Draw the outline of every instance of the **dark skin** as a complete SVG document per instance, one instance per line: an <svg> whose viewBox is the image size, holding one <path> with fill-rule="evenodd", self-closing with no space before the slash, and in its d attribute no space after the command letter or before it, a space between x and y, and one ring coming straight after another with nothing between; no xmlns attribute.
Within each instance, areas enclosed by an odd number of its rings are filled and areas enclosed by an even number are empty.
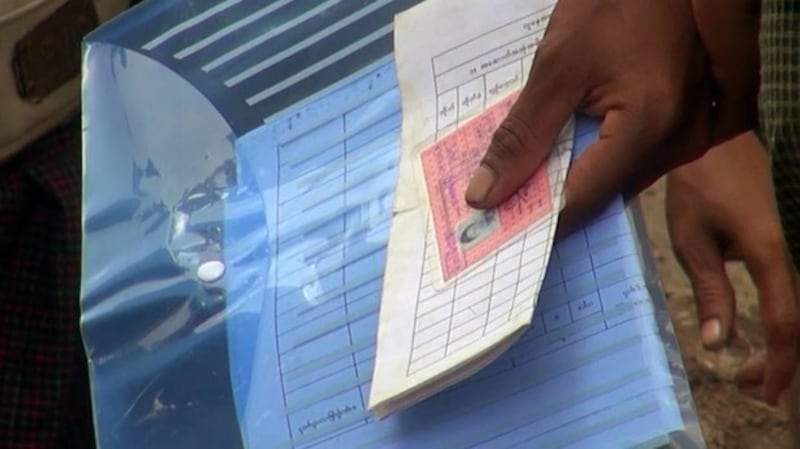
<svg viewBox="0 0 800 449"><path fill-rule="evenodd" d="M566 182L566 206L561 214L559 233L565 235L582 226L620 192L632 196L672 169L697 160L711 148L755 127L758 79L758 1L747 0L682 0L646 3L638 0L560 0L555 8L531 70L529 80L506 120L499 127L465 194L465 201L476 209L495 208L521 186L547 157L563 124L574 111L601 118L599 138L571 167ZM751 271L761 289L762 314L767 336L767 356L762 368L765 399L773 405L790 384L797 362L797 338L800 333L800 314L793 294L779 294L793 290L793 282L784 269L771 271L751 262ZM736 229L702 228L703 223L724 223L725 208L719 208L689 222L700 239L720 232L733 242L748 229L745 225ZM685 253L683 257L702 304L710 304L704 285L714 282L710 275L715 270L700 271ZM730 332L729 304L714 309L722 322L719 342L708 346L713 348L725 343ZM741 250L746 243L768 248L769 256L759 253L760 258L780 257L781 246L771 245L776 239L747 242L739 238ZM752 260L757 251L748 246L749 256ZM763 179L756 177L754 183L763 183ZM702 311L712 310L701 304Z"/></svg>
<svg viewBox="0 0 800 449"><path fill-rule="evenodd" d="M768 351L766 359L758 353L740 371L740 381L747 386L764 386L766 396L775 396L774 383L765 383L765 379L780 379L788 383L793 374L796 361L795 328L785 326L785 317L796 313L795 306L800 298L797 273L794 269L782 231L780 219L773 201L767 153L752 133L745 133L710 150L701 158L670 173L667 178L667 216L670 235L676 255L691 281L697 302L701 341L708 350L722 349L735 335L736 302L733 288L725 270L726 261L739 260L744 262L758 290L762 320L765 326Z"/></svg>
<svg viewBox="0 0 800 449"><path fill-rule="evenodd" d="M501 124L466 193L466 201L475 208L495 207L517 189L546 158L563 123L576 110L602 119L599 138L571 168L567 181L567 205L561 217L561 233L568 233L600 210L619 192L637 190L670 169L697 157L711 145L713 108L711 67L693 18L692 4L687 0L653 3L634 0L562 0L557 3L532 67L529 80L505 122Z"/></svg>

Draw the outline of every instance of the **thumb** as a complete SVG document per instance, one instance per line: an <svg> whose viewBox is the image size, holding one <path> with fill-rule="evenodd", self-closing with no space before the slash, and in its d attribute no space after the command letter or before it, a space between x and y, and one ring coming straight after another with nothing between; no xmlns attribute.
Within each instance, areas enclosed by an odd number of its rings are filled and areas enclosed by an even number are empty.
<svg viewBox="0 0 800 449"><path fill-rule="evenodd" d="M700 325L700 332L701 340L705 348L709 350L716 350L721 348L729 339L734 332L735 304L735 294L725 270L725 263L721 250L711 237L707 230L694 230L692 238L676 242L676 256L689 277L695 295Z"/></svg>
<svg viewBox="0 0 800 449"><path fill-rule="evenodd" d="M472 208L483 209L495 207L504 201L526 182L548 156L564 126L578 105L581 95L580 89L573 88L568 76L562 76L560 65L540 60L547 59L547 51L536 56L529 79L509 113L495 132L481 163L473 175L465 194L466 201Z"/></svg>

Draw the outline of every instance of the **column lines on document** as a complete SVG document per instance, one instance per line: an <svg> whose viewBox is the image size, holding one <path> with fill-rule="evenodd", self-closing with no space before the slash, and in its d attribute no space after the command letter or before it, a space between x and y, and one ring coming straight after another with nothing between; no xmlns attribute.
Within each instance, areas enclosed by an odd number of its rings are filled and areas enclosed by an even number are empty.
<svg viewBox="0 0 800 449"><path fill-rule="evenodd" d="M348 217L347 210L348 189L346 188L348 181L348 163L349 139L345 138L343 142L343 161L344 165L343 174L343 181L344 189L343 194L344 212L342 216L343 230L343 235L347 235ZM350 317L350 312L348 303L349 299L348 290L346 287L342 293L342 297L345 316ZM352 351L351 357L356 378L360 378L358 367L358 363L355 351ZM353 345L351 322L348 320L346 325L348 337L348 345L352 347ZM346 237L342 242L342 260L347 262L347 249L348 243ZM347 287L348 283L346 265L342 264L342 285ZM347 136L347 115L342 115L342 131L344 136ZM361 402L362 408L366 408L363 391L360 384L357 386Z"/></svg>
<svg viewBox="0 0 800 449"><path fill-rule="evenodd" d="M434 90L437 101L435 111L439 110L438 100L439 92L438 79L438 75L436 71L435 61L435 57L432 57L430 61L432 71L433 75L434 86ZM435 126L438 131L438 119ZM438 112L436 113L437 117L438 117Z"/></svg>
<svg viewBox="0 0 800 449"><path fill-rule="evenodd" d="M470 289L460 292L462 295L467 296L484 289L490 288L492 280L477 284ZM417 311L417 319L422 319L427 315L435 312L440 309L449 305L449 303L448 302L421 313ZM500 253L497 254L497 264L501 265L507 261L512 259L517 258L518 254L512 254L503 259L500 258ZM492 269L483 269L480 271L475 271L470 275L474 277L482 277ZM509 285L493 292L496 294L504 293L514 287L515 283L510 283ZM431 323L423 328L417 330L421 332L429 328L439 324L445 320ZM422 304L434 298L436 294L421 299L418 303ZM468 304L467 308L477 306L482 300ZM544 256L537 256L530 260L533 263ZM447 333L443 332L432 337L441 337ZM417 347L424 345L429 341L423 341ZM497 317L489 323L493 323L497 322ZM494 303L493 307L499 306ZM489 276L484 277L489 278Z"/></svg>
<svg viewBox="0 0 800 449"><path fill-rule="evenodd" d="M424 245L419 284L417 291L417 300L415 304L414 323L414 330L412 333L412 338L406 371L406 375L411 375L413 366L416 360L417 344L417 333L421 331L419 327L420 320L419 311L420 304L424 299L420 298L420 294L426 286L425 281L426 274L430 276L432 269L431 267L427 267L428 263L428 248L430 244L436 245L436 242L427 242L430 235L430 214L426 214L425 229L425 245ZM439 96L435 73L435 68L433 59L431 59L431 66L434 71L435 114L434 115L435 136L434 141L438 140L439 118L438 109L439 111ZM424 345L427 342L423 342L420 346Z"/></svg>
<svg viewBox="0 0 800 449"><path fill-rule="evenodd" d="M603 289L611 286L628 282L632 280L638 279L638 275L628 275L623 272L619 272L615 277L596 277L596 270L616 264L636 253L627 253L604 261L592 268L590 260L590 267L585 271L581 271L578 275L574 275L568 279L575 279L580 275L591 274L592 278L593 286L591 290L579 293L564 292L558 303L554 304L547 304L551 306L544 310L540 309L543 319L545 314L551 312L559 307L565 306L569 307L570 303L579 299L589 293ZM568 325L575 326L588 321L599 324L603 324L603 328L601 332L616 327L619 323L608 324L604 315L604 305L598 296L598 301L600 310L591 314L575 320L572 314L572 308L569 309L571 321ZM565 328L561 327L554 329L549 329L543 321L543 334L533 338L540 338L553 333L559 333L563 332ZM564 279L561 285L568 282L566 276L563 276ZM638 318L634 317L621 321L620 323ZM592 252L592 247L588 247L588 252ZM585 339L581 337L577 341ZM549 287L552 289L555 285Z"/></svg>
<svg viewBox="0 0 800 449"><path fill-rule="evenodd" d="M517 279L515 283L514 292L508 316L507 321L511 321L514 314L514 309L516 305L516 298L518 294L518 289L522 273L522 263L524 256L527 243L528 232L524 232L523 236L523 240L521 248L517 272ZM519 59L518 63L520 68L521 75L520 80L524 79L524 63L522 59ZM484 79L484 90L486 90L486 83ZM512 356L512 365L514 362Z"/></svg>
<svg viewBox="0 0 800 449"><path fill-rule="evenodd" d="M438 141L441 137L440 133L451 127L458 128L461 124L461 103L458 99L460 90L466 82L459 86L453 88L447 91L455 91L456 96L455 107L455 120L453 124L441 124L439 118L439 111L444 105L440 104L440 94L437 81L437 75L434 62L432 58L431 63L434 71L435 95L436 127L435 140ZM444 350L443 358L448 356L452 347L458 340L453 340L453 323L456 312L456 298L459 291L459 277L453 280L452 289L452 296L450 300L450 313L448 319L448 327ZM485 110L486 102L486 92L485 74L473 79L483 79L482 110ZM485 335L488 322L488 317L492 308L491 305L492 296L490 293L487 303L486 321L484 326L483 333ZM492 276L491 280L490 291L494 291L494 279ZM495 264L496 262L499 254L495 256ZM468 82L473 80L464 80Z"/></svg>
<svg viewBox="0 0 800 449"><path fill-rule="evenodd" d="M596 262L594 268L595 270L599 268L607 265L616 261L618 259L613 259L615 260L607 261L605 262L600 265L596 265ZM602 287L607 286L610 281L604 281L602 282L598 279L596 282L597 286ZM613 281L614 283L619 282L621 282L625 280L625 278L619 278L621 279L616 279ZM483 284L483 285L478 287L486 287L487 284ZM513 255L515 256L510 256L513 257L517 257L517 255ZM590 271L586 271L587 274Z"/></svg>
<svg viewBox="0 0 800 449"><path fill-rule="evenodd" d="M452 341L453 321L456 311L456 300L459 287L459 283L460 277L456 277L453 281L451 303L451 310L449 318L448 331L447 338L445 344L444 358L449 355L451 346L454 342ZM461 125L459 119L460 113L459 106L459 102L456 100L456 109L455 118L456 116L455 126L456 128ZM436 140L437 142L441 137L438 133L442 130L437 129ZM437 112L439 108L438 101L438 94L437 97ZM456 93L458 92L456 88Z"/></svg>
<svg viewBox="0 0 800 449"><path fill-rule="evenodd" d="M544 272L541 281L544 282L544 276L546 276L547 270L549 266L552 262L554 253L558 254L557 253L557 249L554 244L551 250L547 265L546 263L543 268ZM556 226L548 227L547 236L547 242L553 242ZM558 273L561 279L560 279L562 286L565 282L565 277L562 269L559 265L558 269ZM567 305L567 310L569 314L570 318L570 323L572 323L572 314L569 305ZM547 325L544 325L544 330L546 335L548 332ZM563 173L559 173L559 178L563 175ZM561 167L558 167L559 172L562 170ZM550 186L552 191L552 183ZM544 316L543 321L544 323Z"/></svg>
<svg viewBox="0 0 800 449"><path fill-rule="evenodd" d="M570 300L566 305L567 312L569 315L570 326L571 325L576 323L575 315L573 312L573 308ZM559 270L561 277L562 285L564 285L566 292L567 275L565 270L563 266L559 263ZM560 257L556 245L553 245L553 253L557 259ZM597 284L596 276L593 275L594 282ZM551 255L552 260L553 255Z"/></svg>
<svg viewBox="0 0 800 449"><path fill-rule="evenodd" d="M480 40L480 39L505 27L532 17L540 16L537 20L550 18L550 14L547 10L551 10L551 6L545 6L535 11L524 17L512 20L491 30L484 32L446 50L444 50L432 57L432 64L434 77L434 81L440 76L452 71L460 68L468 63L479 59L490 54L494 51L502 48L522 39L543 34L546 30L546 20L544 25L537 23L535 28L530 29L528 33L517 39L512 41L508 41L497 47L487 50L483 53L475 55L468 59L461 61L442 71L437 71L435 63L436 59L443 56L452 51L469 44ZM539 41L537 39L536 46L538 47Z"/></svg>
<svg viewBox="0 0 800 449"><path fill-rule="evenodd" d="M547 262L543 267L541 282L544 283L549 268L554 259L557 259L558 250L556 245L554 244L551 249L549 258ZM554 240L554 235L557 231L557 227L550 227L547 232L548 235L546 241L550 242ZM560 285L565 285L566 281L566 276L562 267L559 264L558 269L558 273L560 276ZM567 173L567 168L558 167L559 177L564 177ZM514 312L513 307L510 311L509 320L517 317L522 311ZM567 310L569 314L570 323L574 323L574 321L571 308L568 305ZM588 239L585 230L580 230L587 243L587 249L588 247ZM548 327L545 324L543 328L544 335L549 333ZM597 280L594 268L593 266L592 271L596 285ZM553 187L551 178L550 183L551 192ZM531 313L535 314L536 310L535 308ZM544 325L544 315L542 315L543 323ZM527 238L528 233L524 234ZM512 317L511 313L515 313ZM520 271L522 267L520 264Z"/></svg>
<svg viewBox="0 0 800 449"><path fill-rule="evenodd" d="M418 326L420 321L419 310L419 304L423 301L418 294L415 308L414 331L412 335L411 353L409 354L407 374L412 374L412 366L418 359L417 355L418 343L420 348L427 343L427 341L420 343L416 340L416 334L421 331ZM430 217L426 217L425 229L426 243L423 252L422 274L420 277L420 284L417 292L422 292L424 287L429 287L430 282L425 283L425 275L431 276L432 269L425 267L428 263L428 245L436 245L435 239L432 243L427 240L431 236L430 221ZM446 357L449 349L455 303L455 294L457 290L458 282L456 278L451 286L452 292L452 296L450 302L450 313L448 319L448 329L444 345L444 348L436 348L436 351L444 349L444 357ZM440 137L439 120L439 115L437 111L435 121L435 126L434 141L438 141ZM436 94L435 110L438 111L439 107L439 96ZM423 357L429 355L425 354Z"/></svg>
<svg viewBox="0 0 800 449"><path fill-rule="evenodd" d="M433 76L435 104L434 111L434 117L435 137L434 141L438 141L439 119L439 107L440 109L439 99L440 95L438 83L438 75L437 75L434 61L434 57L430 60Z"/></svg>
<svg viewBox="0 0 800 449"><path fill-rule="evenodd" d="M277 289L274 291L273 310L274 315L273 319L276 345L278 350L277 363L281 381L281 393L283 404L283 409L286 410L288 406L286 391L286 382L282 360L278 321ZM281 194L281 172L280 167L281 165L282 145L278 145L277 152L277 164L279 168L276 171L276 176L277 196L280 202ZM289 434L290 441L294 441L294 435L289 414L285 414L284 420ZM280 260L280 245L276 245L275 252L275 260ZM276 222L280 224L280 207L276 207ZM280 241L280 225L276 231L276 241Z"/></svg>
<svg viewBox="0 0 800 449"><path fill-rule="evenodd" d="M498 250L494 256L494 262L492 266L492 275L490 279L490 284L489 289L490 293L487 300L486 311L482 333L483 337L487 334L489 327L491 313L493 309L495 293L500 293L495 291L495 282L496 268L499 262L500 253ZM456 114L457 126L460 126L461 116L461 101L459 101L461 89L470 82L479 79L481 80L482 91L481 98L481 111L485 111L487 107L487 75L483 74L478 77L466 80L460 85L456 87L456 93L457 101ZM512 299L512 310L513 308L513 297ZM522 250L519 255L522 257Z"/></svg>
<svg viewBox="0 0 800 449"><path fill-rule="evenodd" d="M459 282L460 277L456 277L452 282L452 295L450 299L450 313L448 327L448 331L445 343L444 355L443 358L447 356L449 352L451 343L452 330L453 326L453 319L455 312L455 308L456 294L458 290ZM439 133L437 129L436 141L440 140L439 139Z"/></svg>
<svg viewBox="0 0 800 449"><path fill-rule="evenodd" d="M452 334L454 329L453 324L455 309L456 296L459 286L459 279L456 278L450 288L452 289L450 301L439 307L450 307L450 312L448 318L448 325L446 333L434 335L429 340L421 342L414 340L412 347L413 356L410 360L411 365L433 353L437 352L444 349L444 357L448 355L452 345L456 342L452 340ZM441 138L440 132L455 125L456 129L460 124L460 103L456 102L455 124L442 124L439 120L439 113L436 114L436 120L435 141ZM434 339L442 337L443 335L445 340L444 348L440 346L433 349L429 349L422 355L416 354L421 348ZM439 95L435 94L435 110L438 111L441 106L439 102ZM421 318L418 308L415 312L415 327ZM424 329L415 328L415 334L422 331ZM429 233L430 229L426 225L426 235L430 235ZM458 87L450 90L458 91ZM418 304L425 301L423 298ZM426 253L428 249L426 244ZM432 244L436 244L435 240ZM432 312L428 311L426 314Z"/></svg>
<svg viewBox="0 0 800 449"><path fill-rule="evenodd" d="M356 147L350 146L348 168L362 166L369 162L368 153L363 150L372 148L371 143L363 143ZM281 220L286 221L295 219L301 216L310 209L319 205L325 200L332 199L335 195L344 193L344 186L340 191L336 188L334 194L328 192L324 198L304 205L299 213L290 214L283 213ZM321 126L334 120L340 120L358 108L352 107L347 109L342 113L331 117L318 124L287 140L287 142L291 142L302 136L318 130ZM313 158L319 156L319 152L315 150L301 159L286 157L280 163L280 167L287 166L293 169ZM318 227L324 225L332 224L341 217L330 214L312 223ZM323 149L328 150L341 145L351 136L344 135L327 143ZM288 199L281 197L279 207L295 202L301 199L305 192L301 192L294 195L288 195ZM301 316L313 308L300 309L299 305L288 308L282 309L281 316L287 313L296 313ZM350 255L356 261L369 256L381 249L375 249L374 251L364 252L366 251L357 252L351 251ZM345 165L342 158L340 162L328 164L333 168L326 169L328 175L344 169ZM302 234L302 227L297 227L285 233L291 236L290 241ZM305 172L296 179L306 180L307 184L306 189L310 188L311 181L310 172ZM320 251L334 250L341 242L335 244L329 243L321 247ZM282 253L287 257L294 257L299 255L300 251L291 249ZM351 126L348 131L354 135L364 131L363 127ZM382 138L400 129L400 126L383 131ZM367 225L350 229L356 233L368 231ZM381 273L372 278L357 280L362 284L376 279L383 275ZM304 269L300 267L284 275L292 275ZM290 293L284 293L277 298L278 302ZM346 212L350 212L360 205L347 208ZM331 269L323 274L331 274L337 269ZM335 179L341 179L343 175L335 175ZM323 182L330 183L336 181L333 179ZM390 193L389 188L382 193ZM380 116L383 119L392 115ZM282 241L277 244L282 247ZM283 224L279 220L279 227ZM339 238L343 238L344 232Z"/></svg>
<svg viewBox="0 0 800 449"><path fill-rule="evenodd" d="M486 335L489 321L489 317L492 309L492 301L494 294L495 283L494 282L500 252L498 250L493 257L494 261L492 268L492 274L490 280L490 293L487 299L486 312L482 333L483 337ZM456 97L455 127L457 128L462 125L461 114L461 102L458 101L460 92L464 84L455 87ZM482 97L482 110L486 109L486 89L485 74L475 79L484 79L482 84L484 91ZM455 303L455 297L457 290L457 286L458 278L456 278L454 288L454 296L453 303ZM438 103L439 97L437 93L437 112L440 106ZM448 348L451 343L449 334L448 336ZM452 328L452 318L453 314L451 314L451 330ZM464 292L467 295L472 292ZM466 307L471 308L472 304Z"/></svg>
<svg viewBox="0 0 800 449"><path fill-rule="evenodd" d="M554 307L542 312L543 335L549 335L566 326L569 326L576 323L570 303L575 299L568 299L564 304ZM546 321L545 312L552 312L558 309L558 307L564 307L568 316L568 323L560 326L554 329L549 327ZM567 278L563 266L558 263L557 272L560 277L558 284L563 287L565 292L567 292ZM549 267L553 260L558 260L559 256L557 245L553 245L548 266ZM549 233L549 238L552 238L553 231ZM593 278L595 285L597 282L596 278Z"/></svg>
<svg viewBox="0 0 800 449"><path fill-rule="evenodd" d="M517 274L517 280L515 283L511 306L509 310L508 321L511 321L516 303L516 298L518 294L518 290L521 279L523 260L527 243L528 232L523 233L523 239L522 246L520 251ZM512 362L513 364L513 357Z"/></svg>
<svg viewBox="0 0 800 449"><path fill-rule="evenodd" d="M495 252L497 253L493 256L492 273L490 280L490 284L489 295L487 303L486 317L485 317L482 334L484 336L486 335L489 321L489 316L492 309L492 304L495 292L495 282L496 270L498 263L499 256L499 252ZM513 298L512 300L512 308L513 306Z"/></svg>
<svg viewBox="0 0 800 449"><path fill-rule="evenodd" d="M600 312L605 318L605 306L604 306L601 292L601 288L602 288L599 284L597 276L597 268L599 268L595 263L594 256L590 251L589 254L590 264L592 268L592 276L596 286L597 296L600 307ZM588 235L585 229L582 232L586 243L587 249L590 245L590 243ZM604 318L604 324L606 329L610 328L609 327L608 320Z"/></svg>
<svg viewBox="0 0 800 449"><path fill-rule="evenodd" d="M488 302L483 332L484 337L487 333L489 322L489 318L491 314L492 306L492 299L493 295L490 294L490 297ZM482 105L481 110L486 110L487 105L486 102L487 96L486 74L481 75L480 79L482 79L483 92L481 97L482 101ZM495 259L495 263L493 269L492 284L494 279L495 269L497 265L499 256L499 251ZM492 285L491 291L494 292L494 285ZM519 256L522 257L522 250ZM463 85L458 87L459 89L464 86ZM512 303L512 309L513 307L513 301Z"/></svg>
<svg viewBox="0 0 800 449"><path fill-rule="evenodd" d="M610 285L626 281L636 277L623 277L611 279L593 277L593 282L595 285L592 290L595 291L599 288L604 288ZM598 265L595 263L594 269L590 268L584 273L613 264L624 258L625 256L606 261ZM465 295L487 287L490 282L488 282L475 286L474 289L467 292L459 292ZM509 260L518 258L518 254L509 255L504 259L498 261L502 264ZM514 287L513 283L501 290L493 292L498 295L501 294ZM436 350L428 350L419 356L419 360L433 353L437 351ZM429 313L433 313L435 309L433 309L420 315L419 311L415 314L420 318ZM578 295L574 297L570 296L563 304L567 304L572 300L579 299ZM572 312L570 309L569 313L570 322L573 324L577 323L572 316ZM444 332L429 337L433 339L444 336ZM423 328L422 331L435 325L438 323L430 323L427 327ZM488 274L489 268L475 274L484 273ZM541 255L530 262L535 264L535 260L545 256ZM518 311L514 315L515 318L524 311ZM550 329L545 329L544 334L550 334ZM444 303L441 307L448 307L450 304ZM425 342L415 345L421 347ZM495 318L492 323L499 322ZM563 273L561 283L563 284ZM477 305L477 302L470 305ZM530 313L530 311L525 311L525 313ZM455 326L455 330L460 326ZM421 302L425 302L424 298Z"/></svg>
<svg viewBox="0 0 800 449"><path fill-rule="evenodd" d="M430 218L426 217L425 223L426 235L426 243L423 248L423 255L422 262L420 265L420 270L419 283L417 287L417 301L415 302L414 323L414 329L412 333L412 339L408 356L408 361L406 369L406 377L412 374L411 370L414 360L414 356L416 345L416 336L418 331L419 321L419 306L421 301L420 294L423 289L423 285L428 257L427 231L429 224Z"/></svg>

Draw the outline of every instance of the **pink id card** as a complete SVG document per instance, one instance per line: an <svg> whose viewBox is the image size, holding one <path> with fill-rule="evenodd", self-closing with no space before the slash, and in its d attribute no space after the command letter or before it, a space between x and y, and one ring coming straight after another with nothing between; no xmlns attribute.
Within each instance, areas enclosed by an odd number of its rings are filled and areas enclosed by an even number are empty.
<svg viewBox="0 0 800 449"><path fill-rule="evenodd" d="M552 200L547 168L544 163L520 189L497 209L481 211L473 209L466 204L464 196L472 174L479 164L491 140L493 133L508 113L519 92L511 95L461 126L456 130L421 152L420 156L426 190L432 216L439 263L443 279L445 283L499 249L511 239L552 211Z"/></svg>

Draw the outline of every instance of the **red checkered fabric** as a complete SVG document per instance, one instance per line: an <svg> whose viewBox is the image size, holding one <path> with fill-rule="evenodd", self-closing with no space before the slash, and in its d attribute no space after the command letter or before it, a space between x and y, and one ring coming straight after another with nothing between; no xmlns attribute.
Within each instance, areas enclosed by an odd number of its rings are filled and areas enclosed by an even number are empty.
<svg viewBox="0 0 800 449"><path fill-rule="evenodd" d="M0 447L7 449L78 449L94 447L86 363L79 331L79 298L81 239L81 165L80 123L77 119L70 124L53 132L30 146L15 158L0 165Z"/></svg>

